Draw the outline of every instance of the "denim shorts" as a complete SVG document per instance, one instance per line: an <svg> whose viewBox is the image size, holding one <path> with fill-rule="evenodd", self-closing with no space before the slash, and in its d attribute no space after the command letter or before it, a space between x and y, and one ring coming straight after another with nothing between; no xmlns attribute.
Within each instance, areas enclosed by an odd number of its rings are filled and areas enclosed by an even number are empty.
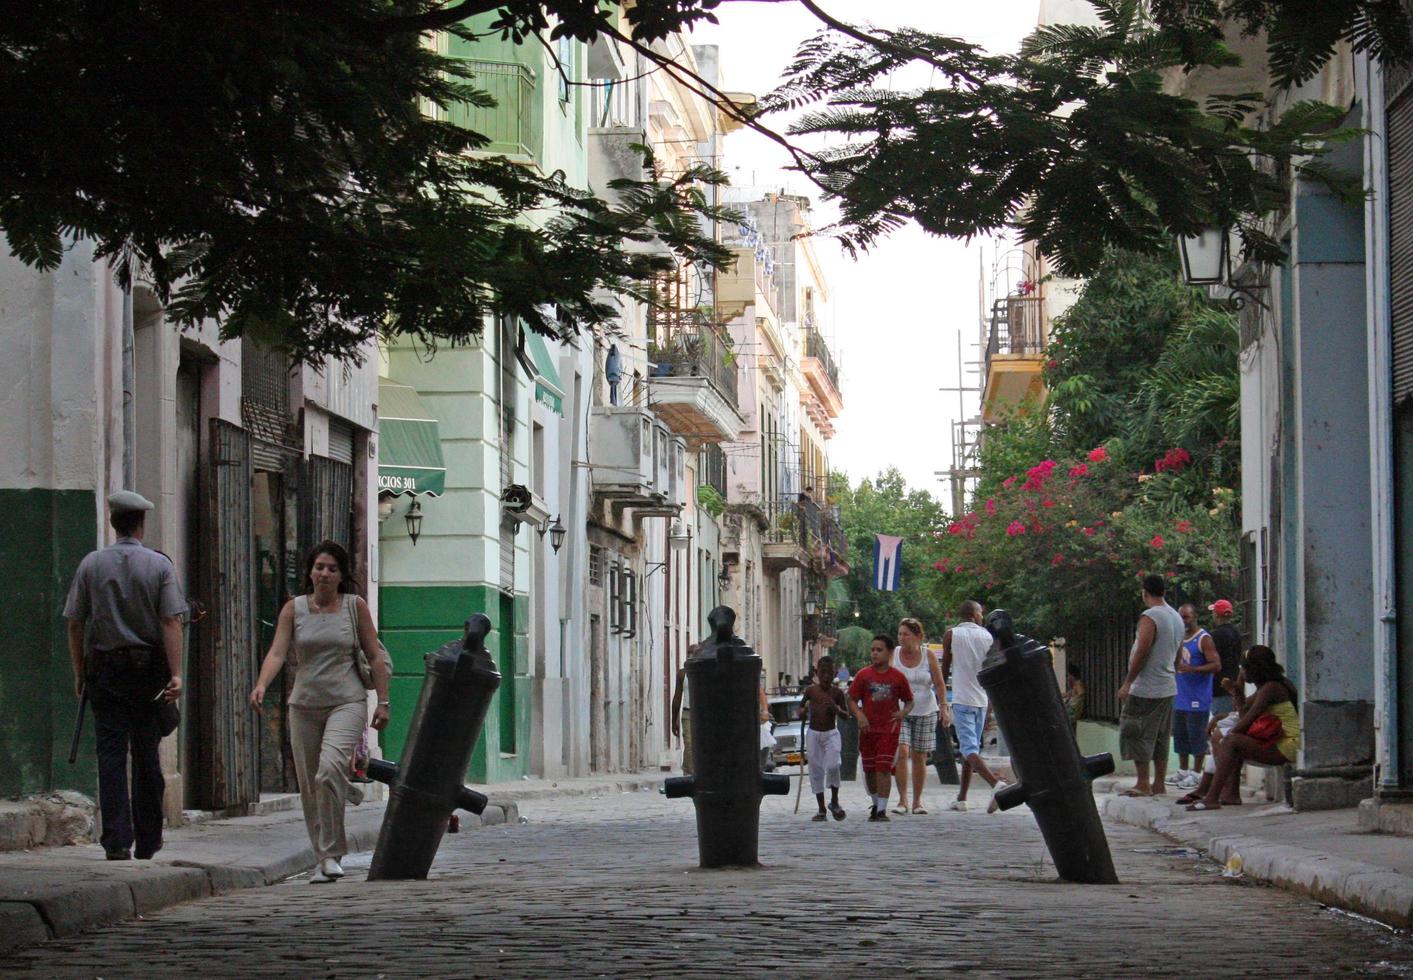
<svg viewBox="0 0 1413 980"><path fill-rule="evenodd" d="M1185 755L1206 755L1210 749L1207 741L1206 730L1209 719L1209 713L1205 711L1174 710L1172 722L1172 746L1174 752Z"/></svg>
<svg viewBox="0 0 1413 980"><path fill-rule="evenodd" d="M961 704L952 704L953 724L958 738L960 754L963 760L974 754L980 755L982 737L987 708Z"/></svg>

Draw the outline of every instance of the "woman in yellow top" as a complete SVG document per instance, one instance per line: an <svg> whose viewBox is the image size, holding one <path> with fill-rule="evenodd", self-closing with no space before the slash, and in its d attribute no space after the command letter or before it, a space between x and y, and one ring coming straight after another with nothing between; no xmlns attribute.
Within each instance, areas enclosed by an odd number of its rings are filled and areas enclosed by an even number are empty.
<svg viewBox="0 0 1413 980"><path fill-rule="evenodd" d="M1254 645L1247 652L1236 684L1239 688L1248 682L1257 686L1257 691L1247 700L1239 721L1216 749L1216 772L1205 797L1187 807L1188 811L1199 812L1220 809L1219 794L1222 787L1237 774L1245 761L1274 766L1295 761L1300 741L1300 720L1298 710L1298 691L1285 675L1283 667L1277 662L1274 651L1264 645ZM1273 716L1280 728L1267 738L1255 737L1248 732L1261 716ZM1273 722L1262 722L1260 727L1273 728Z"/></svg>

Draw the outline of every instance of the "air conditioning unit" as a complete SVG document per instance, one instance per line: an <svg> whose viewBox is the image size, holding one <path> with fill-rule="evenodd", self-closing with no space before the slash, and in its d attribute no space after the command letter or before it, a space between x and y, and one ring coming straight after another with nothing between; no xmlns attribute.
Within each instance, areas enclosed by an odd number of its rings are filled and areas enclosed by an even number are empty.
<svg viewBox="0 0 1413 980"><path fill-rule="evenodd" d="M659 424L651 411L635 407L599 406L594 408L590 424L590 452L592 484L594 492L617 497L646 498L655 490L657 475L654 454Z"/></svg>

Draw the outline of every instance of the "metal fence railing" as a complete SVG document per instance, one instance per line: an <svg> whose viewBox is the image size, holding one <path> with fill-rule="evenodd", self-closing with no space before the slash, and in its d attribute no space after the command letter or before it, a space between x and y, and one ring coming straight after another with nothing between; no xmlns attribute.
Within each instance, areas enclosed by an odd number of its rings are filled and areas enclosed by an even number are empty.
<svg viewBox="0 0 1413 980"><path fill-rule="evenodd" d="M1117 692L1126 675L1129 656L1136 633L1137 614L1129 617L1109 619L1075 635L1066 636L1065 654L1067 661L1078 665L1085 690L1084 720L1117 722L1120 708Z"/></svg>
<svg viewBox="0 0 1413 980"><path fill-rule="evenodd" d="M670 330L658 329L650 345L649 358L657 367L657 376L690 377L706 377L734 407L738 404L738 378L737 359L723 330L705 319L674 324Z"/></svg>
<svg viewBox="0 0 1413 980"><path fill-rule="evenodd" d="M488 93L497 103L490 107L479 107L460 102L449 104L446 116L450 122L483 135L490 141L481 152L539 159L541 152L541 128L537 123L534 71L519 63L466 59L463 64L473 73L468 83Z"/></svg>
<svg viewBox="0 0 1413 980"><path fill-rule="evenodd" d="M839 371L831 351L824 339L815 329L811 328L806 333L805 354L820 361L835 390L839 391Z"/></svg>

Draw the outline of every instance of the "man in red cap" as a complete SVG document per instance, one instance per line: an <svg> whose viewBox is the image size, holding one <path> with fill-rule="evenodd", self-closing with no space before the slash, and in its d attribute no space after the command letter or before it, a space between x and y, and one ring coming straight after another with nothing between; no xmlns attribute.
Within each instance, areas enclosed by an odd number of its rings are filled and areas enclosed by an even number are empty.
<svg viewBox="0 0 1413 980"><path fill-rule="evenodd" d="M1227 678L1234 682L1240 668L1242 639L1239 631L1232 623L1234 607L1228 599L1218 599L1207 607L1214 615L1214 626L1210 634L1221 660L1221 669L1213 678L1213 695L1211 710L1214 717L1233 711L1233 699L1222 686L1222 679Z"/></svg>

